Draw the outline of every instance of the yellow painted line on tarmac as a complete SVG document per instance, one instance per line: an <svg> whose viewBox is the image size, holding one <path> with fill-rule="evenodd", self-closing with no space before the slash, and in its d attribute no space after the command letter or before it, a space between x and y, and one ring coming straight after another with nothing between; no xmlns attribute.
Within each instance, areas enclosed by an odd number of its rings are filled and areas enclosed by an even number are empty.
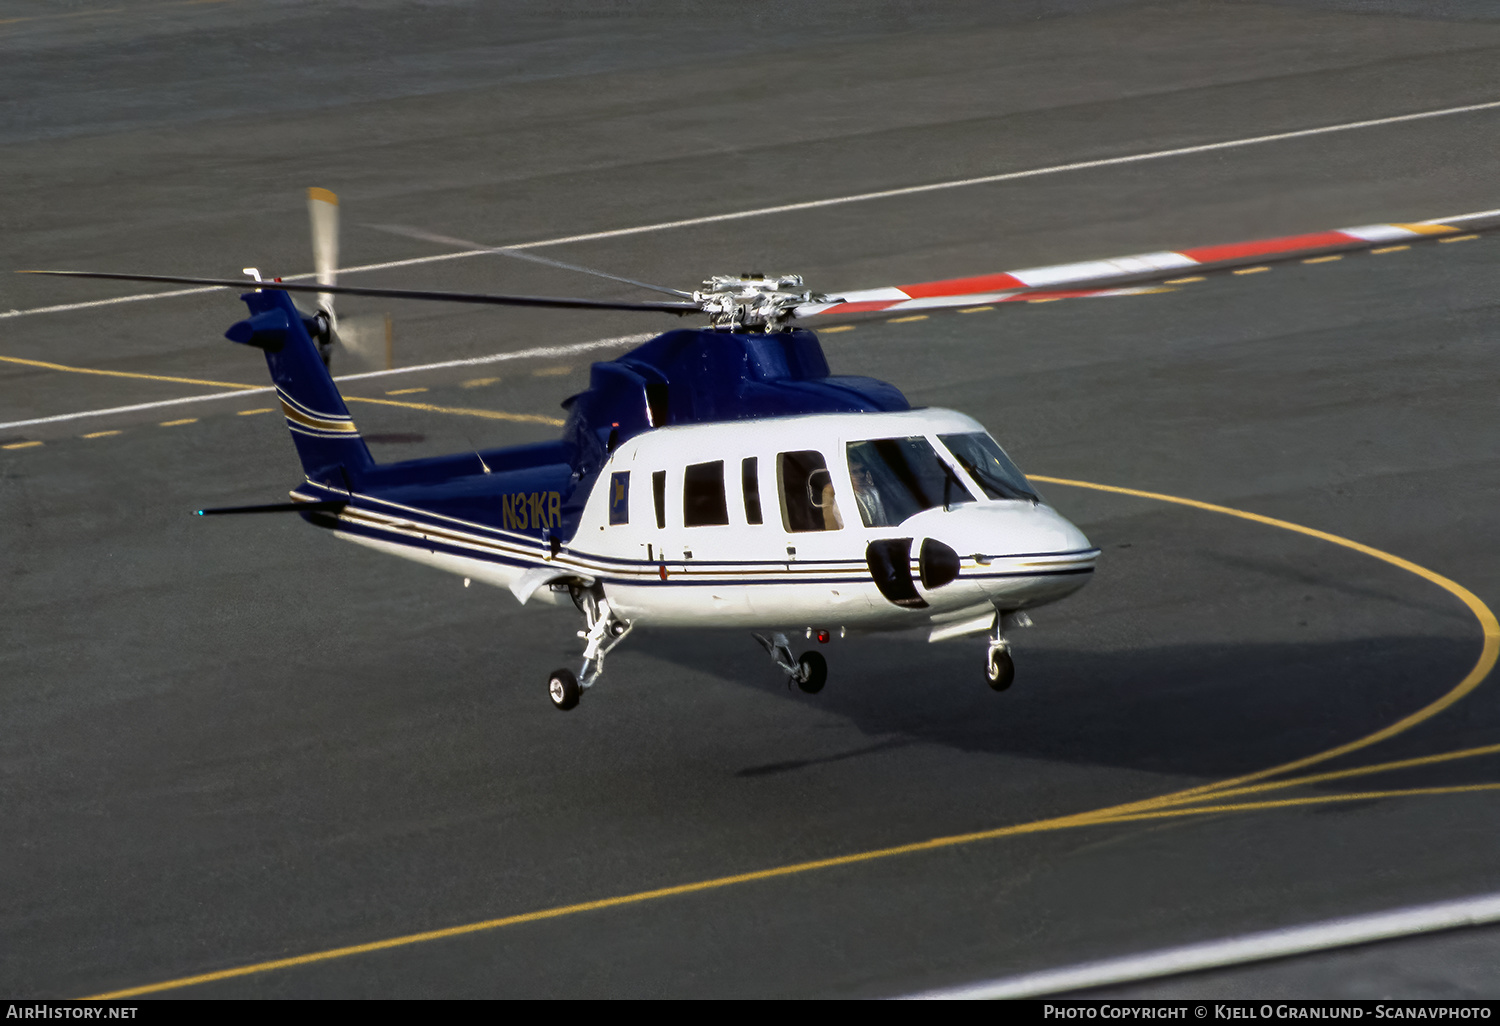
<svg viewBox="0 0 1500 1026"><path fill-rule="evenodd" d="M473 408L459 408L439 406L430 404L344 395L345 403L366 403L413 409L445 414L477 417L487 419L524 423L536 423L554 426L562 426L565 422L561 419L541 415L521 414Z"/></svg>
<svg viewBox="0 0 1500 1026"><path fill-rule="evenodd" d="M1249 268L1235 269L1231 273L1235 275L1247 275L1268 272L1272 268L1263 265Z"/></svg>
<svg viewBox="0 0 1500 1026"><path fill-rule="evenodd" d="M11 443L0 445L0 449L9 450L14 450L42 446L44 442L37 440L26 441Z"/></svg>
<svg viewBox="0 0 1500 1026"><path fill-rule="evenodd" d="M1489 791L1500 791L1500 783L1478 784L1423 788L1416 788L1322 795L1300 798L1169 809L1110 817L1096 822L1108 823L1140 821L1208 814L1278 809L1335 802L1364 801L1402 797L1459 794Z"/></svg>
<svg viewBox="0 0 1500 1026"><path fill-rule="evenodd" d="M0 361L16 364L72 373L138 379L236 389L253 389L263 387L238 383L131 372L87 368L8 356L0 356Z"/></svg>
<svg viewBox="0 0 1500 1026"><path fill-rule="evenodd" d="M968 314L991 311L995 309L994 305L979 306L959 309L957 312L963 314Z"/></svg>
<svg viewBox="0 0 1500 1026"><path fill-rule="evenodd" d="M1343 254L1334 254L1311 258L1304 258L1301 262L1305 264L1317 264L1342 260Z"/></svg>
<svg viewBox="0 0 1500 1026"><path fill-rule="evenodd" d="M427 392L429 388L423 387L412 387L386 391L385 394L389 396L411 394Z"/></svg>
<svg viewBox="0 0 1500 1026"><path fill-rule="evenodd" d="M1474 240L1480 237L1478 234L1467 234L1463 235L1437 239L1438 243L1451 243Z"/></svg>
<svg viewBox="0 0 1500 1026"><path fill-rule="evenodd" d="M928 319L930 315L914 315L889 319L886 323L898 324L922 321Z"/></svg>
<svg viewBox="0 0 1500 1026"><path fill-rule="evenodd" d="M172 427L190 424L198 422L199 418L185 418L181 419L160 422L159 426L166 427Z"/></svg>
<svg viewBox="0 0 1500 1026"><path fill-rule="evenodd" d="M563 376L569 374L572 369L570 366L554 366L552 367L540 368L532 371L532 376L541 377Z"/></svg>
<svg viewBox="0 0 1500 1026"><path fill-rule="evenodd" d="M732 886L873 861L901 855L937 850L975 842L1091 824L1098 816L1085 814L913 843L660 888L535 911L264 962L94 995L82 1000L114 1000L300 966L389 949L494 930L505 927L725 888Z"/></svg>
<svg viewBox="0 0 1500 1026"><path fill-rule="evenodd" d="M825 334L844 332L855 330L856 325L839 325L818 329L818 333Z"/></svg>
<svg viewBox="0 0 1500 1026"><path fill-rule="evenodd" d="M257 415L275 412L274 408L259 408L248 410L238 411L237 416L246 416Z"/></svg>
<svg viewBox="0 0 1500 1026"><path fill-rule="evenodd" d="M1199 275L1166 280L1164 284L1174 285L1191 283L1205 281L1207 277Z"/></svg>
<svg viewBox="0 0 1500 1026"><path fill-rule="evenodd" d="M1404 251L1410 249L1410 244L1395 245L1377 248L1370 250L1370 254L1378 255Z"/></svg>
<svg viewBox="0 0 1500 1026"><path fill-rule="evenodd" d="M1323 531L1279 519L1198 500L1135 489L1032 474L1034 481L1147 499L1212 512L1286 530L1365 554L1434 583L1463 602L1482 627L1483 642L1478 660L1464 678L1441 697L1387 727L1328 750L1242 776L1142 800L1086 812L809 861L533 911L261 962L93 995L96 1000L121 999L307 965L524 924L802 874L1011 837L1135 820L1290 807L1323 801L1356 800L1348 795L1173 808L1212 799L1248 784L1317 764L1389 739L1437 715L1474 690L1500 659L1500 623L1481 600L1452 580L1393 554ZM1498 784L1359 793L1359 799L1425 794L1443 794L1500 789Z"/></svg>
<svg viewBox="0 0 1500 1026"><path fill-rule="evenodd" d="M1045 297L1041 298L1029 299L1025 301L1030 304L1038 304L1049 303L1059 301L1062 297Z"/></svg>
<svg viewBox="0 0 1500 1026"><path fill-rule="evenodd" d="M259 389L265 387L246 384L79 367L14 357L0 356L1 361L53 370L75 373L150 380L237 389ZM471 416L489 419L560 426L565 423L561 419L539 415L518 414L469 408L457 408L415 403L350 396L344 396L345 402L363 402L395 406L453 415ZM160 426L176 426L196 422L199 417L163 422ZM550 368L537 374L566 374L570 368ZM424 388L398 390L386 394L400 394L428 391ZM273 411L268 408L239 412L244 416ZM16 445L5 448L21 447Z"/></svg>
<svg viewBox="0 0 1500 1026"><path fill-rule="evenodd" d="M82 435L81 437L85 439L93 439L118 435L122 433L120 430L103 430Z"/></svg>
<svg viewBox="0 0 1500 1026"><path fill-rule="evenodd" d="M467 388L485 387L497 383L502 379L499 377L484 377L466 380L462 382L460 387Z"/></svg>
<svg viewBox="0 0 1500 1026"><path fill-rule="evenodd" d="M1313 774L1244 787L1217 789L1204 799L1217 801L1226 798L1356 777L1415 768L1459 760L1500 754L1500 744L1497 744L1363 766L1343 770Z"/></svg>
<svg viewBox="0 0 1500 1026"><path fill-rule="evenodd" d="M1140 490L1068 479L1034 476L1036 481L1136 497L1213 512L1301 534L1367 555L1413 574L1444 589L1465 605L1481 626L1483 641L1479 658L1465 677L1443 696L1385 728L1320 753L1249 774L1152 800L1152 804L1178 804L1221 790L1234 788L1273 776L1278 776L1345 755L1391 738L1437 715L1476 689L1494 667L1500 655L1500 625L1490 608L1471 592L1454 581L1406 559L1331 533L1259 514L1187 498Z"/></svg>

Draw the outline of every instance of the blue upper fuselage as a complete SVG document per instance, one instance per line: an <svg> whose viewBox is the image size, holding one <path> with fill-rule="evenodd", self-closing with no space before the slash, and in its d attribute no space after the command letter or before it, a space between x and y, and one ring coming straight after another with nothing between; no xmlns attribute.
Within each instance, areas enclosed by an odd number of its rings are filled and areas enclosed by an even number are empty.
<svg viewBox="0 0 1500 1026"><path fill-rule="evenodd" d="M308 478L320 494L356 492L371 499L566 544L575 534L584 503L610 452L625 440L653 428L823 413L894 412L911 408L897 387L868 377L832 376L815 333L805 329L745 334L711 330L678 330L659 335L617 359L592 365L590 387L563 402L569 415L561 438L553 442L456 454L381 465L371 460L308 332L308 323L285 292L266 290L243 295L253 317L230 328L228 338L263 349Z"/></svg>
<svg viewBox="0 0 1500 1026"><path fill-rule="evenodd" d="M889 412L910 409L905 397L891 384L864 377L831 376L815 333L803 329L773 334L738 334L708 330L679 330L660 335L617 359L592 365L590 387L563 402L569 414L561 439L551 442L377 466L360 487L365 494L446 516L570 542L596 478L612 450L629 438L658 427L835 412Z"/></svg>

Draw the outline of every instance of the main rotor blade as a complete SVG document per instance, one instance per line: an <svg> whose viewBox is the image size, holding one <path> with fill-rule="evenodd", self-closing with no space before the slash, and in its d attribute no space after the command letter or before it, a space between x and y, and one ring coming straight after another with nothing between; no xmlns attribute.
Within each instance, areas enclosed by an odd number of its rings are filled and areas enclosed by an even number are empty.
<svg viewBox="0 0 1500 1026"><path fill-rule="evenodd" d="M23 270L15 273L95 279L156 282L225 287L252 290L264 289L291 292L351 295L396 299L534 307L664 312L682 315L701 311L701 307L695 302L624 302L575 298L502 295L436 291L288 283L282 282L103 272L41 270Z"/></svg>
<svg viewBox="0 0 1500 1026"><path fill-rule="evenodd" d="M687 298L692 298L692 293L621 276L591 268L536 255L513 248L488 246L475 242L399 225L364 224L369 228L416 239L477 250L595 276L666 294Z"/></svg>
<svg viewBox="0 0 1500 1026"><path fill-rule="evenodd" d="M196 510L193 514L198 516L293 512L301 513L312 512L325 512L338 513L348 505L348 500L309 501L277 503L232 507L206 508Z"/></svg>

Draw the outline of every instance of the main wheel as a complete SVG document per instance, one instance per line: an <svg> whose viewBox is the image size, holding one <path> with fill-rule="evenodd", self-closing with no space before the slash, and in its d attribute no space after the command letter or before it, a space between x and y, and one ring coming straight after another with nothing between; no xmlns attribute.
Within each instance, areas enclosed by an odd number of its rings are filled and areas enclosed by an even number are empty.
<svg viewBox="0 0 1500 1026"><path fill-rule="evenodd" d="M798 662L802 672L797 682L800 689L806 693L814 694L822 690L827 678L827 666L825 658L819 652L810 650L801 655Z"/></svg>
<svg viewBox="0 0 1500 1026"><path fill-rule="evenodd" d="M1009 688L1013 682L1015 673L1014 662L1008 651L1001 649L995 649L990 652L987 660L986 675L990 687L996 691L1003 691Z"/></svg>
<svg viewBox="0 0 1500 1026"><path fill-rule="evenodd" d="M573 672L565 668L559 668L550 674L548 688L550 698L556 708L565 711L577 707L581 694L581 689Z"/></svg>

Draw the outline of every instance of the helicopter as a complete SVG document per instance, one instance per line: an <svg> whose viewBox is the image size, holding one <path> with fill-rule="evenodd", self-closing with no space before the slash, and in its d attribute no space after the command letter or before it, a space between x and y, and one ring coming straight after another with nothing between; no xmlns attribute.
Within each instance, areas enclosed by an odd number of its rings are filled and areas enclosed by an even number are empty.
<svg viewBox="0 0 1500 1026"><path fill-rule="evenodd" d="M1369 225L1327 232L832 294L814 292L795 274L717 275L689 292L522 252L406 229L397 232L586 273L672 297L643 302L338 286L338 200L325 189L309 189L316 283L267 280L253 267L245 280L103 272L32 271L60 276L240 287L250 315L228 329L227 339L263 351L304 475L284 503L196 510L198 516L290 512L342 539L510 591L516 600L576 609L583 618L581 666L554 669L546 685L554 707L569 711L601 677L607 655L638 626L747 628L790 682L811 695L825 687L828 662L816 647L794 655L793 636L824 643L849 634L925 629L931 642L983 635L985 680L1000 692L1016 677L1008 632L1030 624L1029 611L1073 595L1091 579L1101 552L1041 496L982 424L959 411L913 407L896 386L867 377L832 374L815 332L799 323L817 317L1133 294L1290 260L1321 260L1379 247L1454 238L1500 226L1500 210L1417 223ZM329 372L337 351L359 354L369 331L335 315L336 295L537 307L650 311L707 317L709 325L665 332L612 360L592 364L588 388L562 402L568 419L555 441L376 464ZM294 305L295 292L317 296L311 314Z"/></svg>

